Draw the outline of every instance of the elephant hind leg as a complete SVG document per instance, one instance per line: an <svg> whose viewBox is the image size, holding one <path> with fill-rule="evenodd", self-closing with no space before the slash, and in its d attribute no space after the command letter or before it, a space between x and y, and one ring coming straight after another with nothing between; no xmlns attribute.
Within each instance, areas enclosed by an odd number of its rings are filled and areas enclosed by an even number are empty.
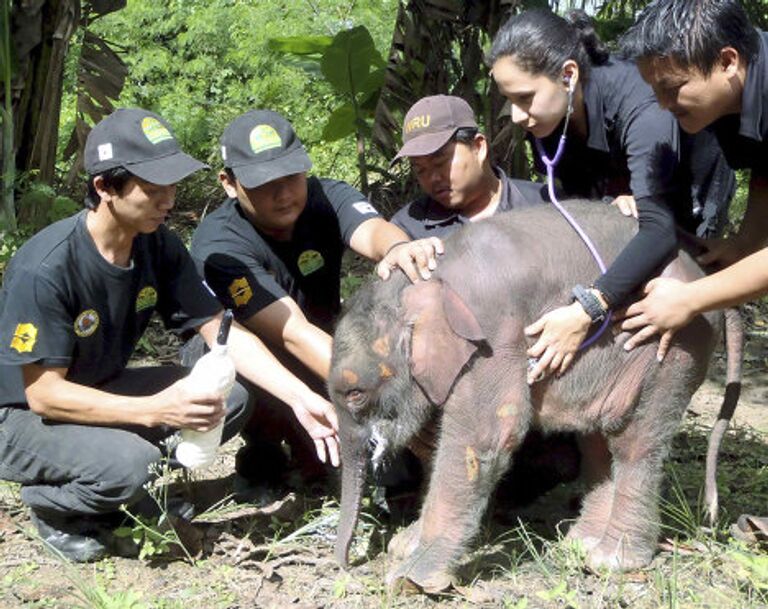
<svg viewBox="0 0 768 609"><path fill-rule="evenodd" d="M650 396L652 408L638 407L639 416L631 421L623 431L609 440L613 460L610 480L605 481L586 497L581 517L568 536L581 539L588 553L588 564L594 568L605 567L618 570L628 570L648 565L656 549L660 525L658 505L663 462L670 442L686 402L674 400L671 404L655 392Z"/></svg>

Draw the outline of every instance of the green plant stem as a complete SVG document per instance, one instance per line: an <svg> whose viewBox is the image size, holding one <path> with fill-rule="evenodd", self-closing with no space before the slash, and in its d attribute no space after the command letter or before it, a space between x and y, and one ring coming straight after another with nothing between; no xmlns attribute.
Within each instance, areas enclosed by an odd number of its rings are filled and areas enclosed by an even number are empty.
<svg viewBox="0 0 768 609"><path fill-rule="evenodd" d="M1 4L2 16L2 28L1 37L3 62L4 106L2 110L3 137L2 146L3 155L2 168L2 216L0 220L0 229L16 231L16 223L14 200L15 162L13 119L11 81L12 77L11 60L10 15L10 0L2 0Z"/></svg>
<svg viewBox="0 0 768 609"><path fill-rule="evenodd" d="M357 160L360 179L361 192L367 197L369 196L369 189L367 165L365 150L365 138L362 130L361 123L363 120L356 97L356 92L351 71L351 61L348 67L351 101L355 116L355 128L356 138Z"/></svg>

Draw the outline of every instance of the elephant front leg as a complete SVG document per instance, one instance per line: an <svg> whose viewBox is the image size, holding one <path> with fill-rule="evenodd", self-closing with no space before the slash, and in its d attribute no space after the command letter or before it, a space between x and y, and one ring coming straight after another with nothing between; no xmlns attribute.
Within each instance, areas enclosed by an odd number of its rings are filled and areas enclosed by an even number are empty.
<svg viewBox="0 0 768 609"><path fill-rule="evenodd" d="M454 580L456 564L466 551L469 544L476 534L493 489L509 463L510 445L509 434L501 440L498 422L483 421L481 417L455 419L446 412L428 491L419 520L395 537L390 547L390 557L402 562L393 566L387 576L387 584L394 589L410 587L429 593L442 591L450 587ZM520 444L517 437L513 444Z"/></svg>
<svg viewBox="0 0 768 609"><path fill-rule="evenodd" d="M453 584L455 564L465 552L468 544L475 535L487 504L491 489L498 478L496 461L498 456L487 450L480 451L470 446L461 447L447 446L445 452L455 453L442 455L438 452L434 472L420 518L394 538L390 548L390 557L403 560L388 573L387 582L390 587L397 589L411 585L427 593L443 591Z"/></svg>

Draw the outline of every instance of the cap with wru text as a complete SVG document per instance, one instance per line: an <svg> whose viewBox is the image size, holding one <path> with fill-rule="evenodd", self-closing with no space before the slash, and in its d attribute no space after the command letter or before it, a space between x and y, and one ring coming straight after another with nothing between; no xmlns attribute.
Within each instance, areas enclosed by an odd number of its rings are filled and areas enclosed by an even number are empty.
<svg viewBox="0 0 768 609"><path fill-rule="evenodd" d="M193 173L208 166L182 151L167 122L160 116L152 112L135 108L124 108L115 111L94 126L87 137L84 156L85 169L91 175L96 175L113 168L122 167L134 175L150 183L161 185L174 184Z"/></svg>
<svg viewBox="0 0 768 609"><path fill-rule="evenodd" d="M312 167L312 163L303 145L295 133L290 123L278 113L267 110L252 110L235 119L225 130L220 140L223 165L232 170L235 176L244 188L254 188L286 176L307 171Z"/></svg>
<svg viewBox="0 0 768 609"><path fill-rule="evenodd" d="M422 156L431 154L443 147L460 128L478 128L473 111L467 102L463 99L458 97L445 95L437 95L422 98L411 107L404 118L402 135L403 145L391 163L405 157Z"/></svg>

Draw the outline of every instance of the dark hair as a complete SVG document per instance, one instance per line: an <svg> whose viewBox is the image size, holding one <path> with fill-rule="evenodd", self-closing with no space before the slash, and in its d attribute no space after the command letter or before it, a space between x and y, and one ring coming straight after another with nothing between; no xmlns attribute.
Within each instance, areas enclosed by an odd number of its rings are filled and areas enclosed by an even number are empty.
<svg viewBox="0 0 768 609"><path fill-rule="evenodd" d="M592 20L584 11L576 10L568 11L565 19L546 9L532 9L511 17L497 32L486 60L490 66L504 56L513 56L520 68L534 75L543 74L553 79L559 78L564 62L570 59L578 64L582 78L586 81L591 65L603 65L608 59L608 52L595 32Z"/></svg>
<svg viewBox="0 0 768 609"><path fill-rule="evenodd" d="M232 168L228 167L224 167L223 170L227 176L231 183L237 183L237 179Z"/></svg>
<svg viewBox="0 0 768 609"><path fill-rule="evenodd" d="M705 74L710 74L717 62L721 49L727 46L734 47L745 60L750 61L756 56L759 48L759 36L738 0L657 0L646 7L638 17L636 22L620 39L622 54L634 59L650 57L670 57L684 67L695 67Z"/></svg>
<svg viewBox="0 0 768 609"><path fill-rule="evenodd" d="M113 189L120 194L128 181L135 175L123 167L116 167L97 174L89 175L87 181L87 187L84 202L85 206L89 209L96 209L100 203L101 199L93 183L94 179L100 176L103 181L104 187Z"/></svg>
<svg viewBox="0 0 768 609"><path fill-rule="evenodd" d="M471 127L462 127L457 129L453 136L450 140L458 143L471 144L479 132L477 128Z"/></svg>

